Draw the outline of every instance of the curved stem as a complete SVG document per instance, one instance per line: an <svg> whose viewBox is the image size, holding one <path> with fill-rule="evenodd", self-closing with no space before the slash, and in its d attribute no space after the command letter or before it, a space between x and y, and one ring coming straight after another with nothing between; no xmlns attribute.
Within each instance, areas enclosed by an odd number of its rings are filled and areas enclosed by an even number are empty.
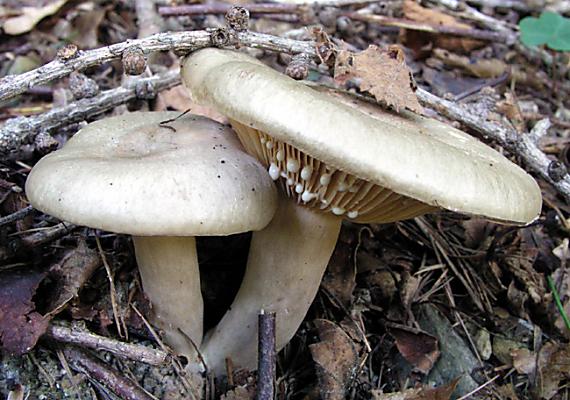
<svg viewBox="0 0 570 400"><path fill-rule="evenodd" d="M144 291L151 303L153 308L152 322L166 333L163 340L177 352L193 359L196 352L189 338L198 347L201 343L203 331L203 301L200 288L200 278L194 237L140 237L133 237L136 256Z"/></svg>
<svg viewBox="0 0 570 400"><path fill-rule="evenodd" d="M287 199L282 199L273 221L263 230L253 234L246 271L242 284L233 303L218 325L208 335L201 350L209 369L220 375L224 372L225 359L229 357L235 364L252 370L256 368L257 348L257 318L260 310L276 312L276 346L278 351L288 343L295 333L306 314L317 292L323 275L337 240L342 220L334 215L314 212Z"/></svg>

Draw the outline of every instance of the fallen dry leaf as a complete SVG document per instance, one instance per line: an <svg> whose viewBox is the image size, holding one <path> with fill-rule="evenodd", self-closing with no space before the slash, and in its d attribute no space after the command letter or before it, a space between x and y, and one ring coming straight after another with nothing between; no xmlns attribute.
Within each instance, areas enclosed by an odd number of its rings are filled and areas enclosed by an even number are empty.
<svg viewBox="0 0 570 400"><path fill-rule="evenodd" d="M354 53L347 50L340 50L336 58L334 73L334 78L337 83L344 84L351 79L355 80L361 91L370 93L376 100L393 108L398 112L402 107L421 114L423 111L414 92L416 88L410 71L406 66L402 50L397 46L390 46L387 51L371 44L367 49L358 53Z"/></svg>
<svg viewBox="0 0 570 400"><path fill-rule="evenodd" d="M550 399L556 395L561 388L561 381L570 378L570 344L565 344L561 345L551 342L547 342L540 350L537 354L527 349L517 349L512 351L513 365L518 373L536 376L536 384L534 390L540 398Z"/></svg>
<svg viewBox="0 0 570 400"><path fill-rule="evenodd" d="M408 362L414 366L414 369L424 374L428 374L439 357L440 353L437 338L423 331L409 329L405 327L391 327L389 331L394 338L396 346L401 354Z"/></svg>
<svg viewBox="0 0 570 400"><path fill-rule="evenodd" d="M395 393L382 393L377 390L372 390L373 399L376 400L449 400L455 389L458 383L460 378L457 378L448 384L433 388L428 386L418 388L408 389L404 391Z"/></svg>
<svg viewBox="0 0 570 400"><path fill-rule="evenodd" d="M228 122L227 118L213 109L205 106L199 105L192 100L187 89L181 85L179 85L160 93L153 111L158 111L173 110L183 112L189 109L192 114L205 116L209 118L224 124Z"/></svg>
<svg viewBox="0 0 570 400"><path fill-rule="evenodd" d="M321 398L326 400L341 399L345 399L345 392L358 365L358 355L354 344L350 337L338 326L330 321L322 319L318 319L314 321L319 333L320 342L309 346L312 357L315 362Z"/></svg>
<svg viewBox="0 0 570 400"><path fill-rule="evenodd" d="M0 346L4 351L17 355L23 354L33 348L39 338L45 331L49 323L49 318L45 318L36 311L32 299L39 284L45 278L45 274L31 271L8 271L0 274Z"/></svg>
<svg viewBox="0 0 570 400"><path fill-rule="evenodd" d="M36 7L25 6L11 12L16 15L5 20L2 26L5 33L9 35L19 35L28 32L32 29L45 17L55 14L68 0L57 0L45 5ZM11 13L6 10L3 10L8 14Z"/></svg>
<svg viewBox="0 0 570 400"><path fill-rule="evenodd" d="M463 68L464 69L473 75L479 78L496 78L507 72L507 64L503 61L495 58L493 59L483 59L479 58L475 59L458 55L443 49L433 49L433 55L444 62L447 66Z"/></svg>
<svg viewBox="0 0 570 400"><path fill-rule="evenodd" d="M321 285L337 300L348 310L352 304L353 292L356 285L356 271L352 260L353 248L351 241L352 235L345 235L341 233L341 237L336 244L333 254L330 259L325 276L323 278Z"/></svg>
<svg viewBox="0 0 570 400"><path fill-rule="evenodd" d="M428 45L431 41L438 47L456 51L460 50L464 52L469 52L485 44L483 42L467 38L452 37L441 34L436 35L424 32L409 30L404 30L404 41L411 47L417 49ZM413 21L438 26L444 26L452 28L471 29L471 26L458 21L453 17L436 10L425 8L411 0L405 0L403 6L403 11L405 18Z"/></svg>
<svg viewBox="0 0 570 400"><path fill-rule="evenodd" d="M77 247L64 256L62 260L50 269L50 274L58 284L53 291L52 299L50 302L50 311L48 314L53 316L60 312L68 302L78 295L79 291L95 270L100 266L102 262L98 252L92 249L88 248L84 241L80 241Z"/></svg>

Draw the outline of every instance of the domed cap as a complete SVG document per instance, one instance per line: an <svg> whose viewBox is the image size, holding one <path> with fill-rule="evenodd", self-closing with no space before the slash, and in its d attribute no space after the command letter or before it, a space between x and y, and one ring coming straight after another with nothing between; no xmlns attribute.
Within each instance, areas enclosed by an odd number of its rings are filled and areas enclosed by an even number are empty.
<svg viewBox="0 0 570 400"><path fill-rule="evenodd" d="M491 218L498 221L522 224L530 222L539 215L542 201L538 185L527 173L494 150L467 134L438 121L407 112L397 114L375 107L375 113L351 106L331 95L314 90L284 75L241 53L214 49L204 49L191 54L183 64L182 77L197 102L211 106L237 122L238 130L255 130L269 136L285 146L283 150L290 151L289 145L314 159L326 164L326 168L339 170L425 205L423 209L414 204L409 206L416 209L407 214L382 216L374 213L360 222L386 221L406 218L423 213L434 207ZM249 150L261 147L259 143L249 146L242 140ZM266 159L266 164L274 161Z"/></svg>
<svg viewBox="0 0 570 400"><path fill-rule="evenodd" d="M63 148L43 158L32 170L26 183L26 194L35 208L66 221L114 232L144 236L149 235L187 236L200 235L225 235L264 228L272 218L277 204L275 188L265 169L252 157L245 153L231 129L204 117L187 115L177 118L180 114L173 112L138 112L99 120L86 126L67 142Z"/></svg>

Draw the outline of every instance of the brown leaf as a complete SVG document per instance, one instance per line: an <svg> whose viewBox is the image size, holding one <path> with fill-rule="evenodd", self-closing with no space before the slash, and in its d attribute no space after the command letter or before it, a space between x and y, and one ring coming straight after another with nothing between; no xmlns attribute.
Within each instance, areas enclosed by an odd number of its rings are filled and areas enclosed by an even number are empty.
<svg viewBox="0 0 570 400"><path fill-rule="evenodd" d="M343 85L348 79L357 79L360 90L372 94L379 102L383 103L399 112L400 108L405 108L421 114L423 111L415 94L415 84L410 72L405 63L403 52L398 46L390 46L387 50L383 50L371 44L366 50L358 53L342 50L337 54L334 72L334 80Z"/></svg>
<svg viewBox="0 0 570 400"><path fill-rule="evenodd" d="M513 359L513 365L519 373L536 376L537 380L535 389L540 397L546 399L550 399L557 394L561 386L561 381L570 378L570 344L561 345L551 342L544 345L537 354L525 349L518 349L511 352Z"/></svg>
<svg viewBox="0 0 570 400"><path fill-rule="evenodd" d="M455 389L460 379L461 378L457 378L448 384L434 388L427 386L420 388L408 389L402 392L385 394L377 390L372 390L373 399L376 400L449 400Z"/></svg>
<svg viewBox="0 0 570 400"><path fill-rule="evenodd" d="M320 342L309 346L312 357L316 364L316 368L320 391L322 399L328 400L337 399L344 399L346 389L358 365L358 355L353 342L347 334L342 329L332 322L324 319L318 319L314 321L319 333Z"/></svg>
<svg viewBox="0 0 570 400"><path fill-rule="evenodd" d="M50 318L45 318L34 310L35 306L32 299L39 284L44 278L46 274L30 271L10 271L0 274L0 345L4 351L17 355L23 354L33 348L39 338L46 331Z"/></svg>
<svg viewBox="0 0 570 400"><path fill-rule="evenodd" d="M485 44L483 42L467 38L450 37L441 34L437 35L411 30L405 30L404 35L404 41L413 48L418 48L423 47L432 42L438 47L456 51L469 52ZM444 26L452 28L469 29L472 27L458 21L453 17L436 10L423 7L412 0L405 0L403 6L403 11L406 18L417 22L440 26Z"/></svg>
<svg viewBox="0 0 570 400"><path fill-rule="evenodd" d="M60 312L68 302L78 295L79 291L92 274L101 264L101 259L98 252L87 247L85 241L80 241L77 248L66 254L60 262L52 267L49 274L56 280L58 286L54 289L50 305L48 314L53 316Z"/></svg>
<svg viewBox="0 0 570 400"><path fill-rule="evenodd" d="M439 347L437 338L422 331L409 329L404 327L390 327L390 333L395 339L395 343L399 351L408 362L413 365L415 369L424 374L428 374L440 355Z"/></svg>
<svg viewBox="0 0 570 400"><path fill-rule="evenodd" d="M341 232L341 237L338 241L329 262L326 273L322 281L321 285L345 307L349 309L352 302L352 294L356 284L355 280L356 274L352 259L353 247L349 240L343 240L345 235Z"/></svg>

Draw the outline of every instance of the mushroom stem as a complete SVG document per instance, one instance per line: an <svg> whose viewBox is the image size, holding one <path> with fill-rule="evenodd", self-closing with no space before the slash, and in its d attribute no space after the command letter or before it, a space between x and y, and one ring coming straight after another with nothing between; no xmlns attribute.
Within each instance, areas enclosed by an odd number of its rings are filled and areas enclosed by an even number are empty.
<svg viewBox="0 0 570 400"><path fill-rule="evenodd" d="M230 308L216 327L207 336L201 350L209 369L217 374L224 373L225 359L229 357L237 365L252 370L256 368L258 315L261 310L276 313L276 347L278 351L287 344L294 335L306 314L317 292L323 275L337 240L342 219L328 213L319 213L298 205L292 200L282 198L278 209L271 223L261 231L253 233L246 271L242 284Z"/></svg>
<svg viewBox="0 0 570 400"><path fill-rule="evenodd" d="M153 312L153 323L165 332L164 341L178 353L193 358L196 352L191 341L198 347L201 343L203 331L203 301L201 293L199 269L197 258L195 238L191 236L187 237L174 237L150 236L146 237L134 236L133 239L137 261L144 291L152 304Z"/></svg>

